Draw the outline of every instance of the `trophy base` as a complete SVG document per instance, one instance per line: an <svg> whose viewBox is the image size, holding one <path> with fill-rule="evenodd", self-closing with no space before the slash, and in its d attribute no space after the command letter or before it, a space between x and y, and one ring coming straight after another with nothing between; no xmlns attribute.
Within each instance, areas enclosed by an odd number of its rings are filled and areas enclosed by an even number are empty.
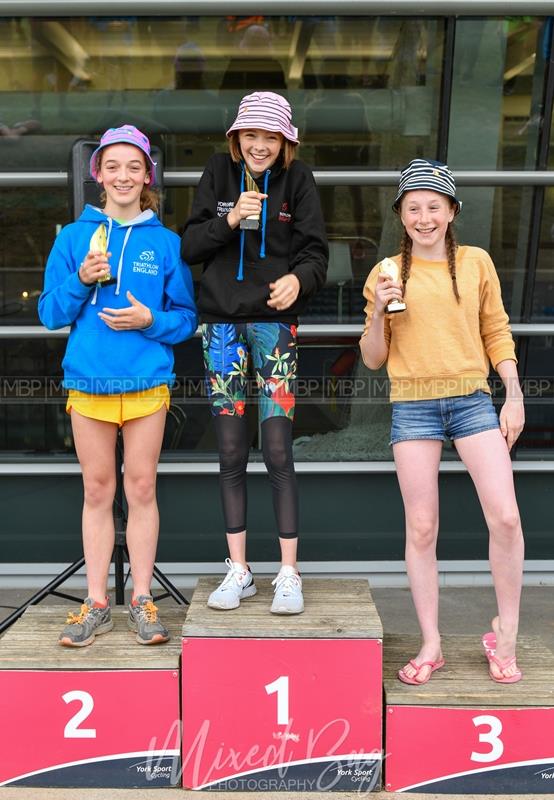
<svg viewBox="0 0 554 800"><path fill-rule="evenodd" d="M399 301L395 301L386 306L386 313L391 314L405 311L407 307L405 303Z"/></svg>
<svg viewBox="0 0 554 800"><path fill-rule="evenodd" d="M240 220L240 230L258 230L259 226L259 218L244 218Z"/></svg>
<svg viewBox="0 0 554 800"><path fill-rule="evenodd" d="M100 281L97 282L98 289L99 288L105 287L107 286L114 285L117 283L117 279L114 277L112 277L106 280Z"/></svg>

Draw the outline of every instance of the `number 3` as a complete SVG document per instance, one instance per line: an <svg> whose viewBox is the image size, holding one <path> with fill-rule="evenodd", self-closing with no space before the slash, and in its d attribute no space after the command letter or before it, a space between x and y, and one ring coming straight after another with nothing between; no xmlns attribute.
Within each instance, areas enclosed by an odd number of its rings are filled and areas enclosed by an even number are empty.
<svg viewBox="0 0 554 800"><path fill-rule="evenodd" d="M477 728L482 725L489 725L489 731L485 732L479 734L479 742L491 744L491 750L487 753L481 753L473 751L471 754L471 760L474 761L484 763L496 761L502 756L504 749L504 745L499 737L502 732L502 723L497 717L490 715L479 715L471 720Z"/></svg>
<svg viewBox="0 0 554 800"><path fill-rule="evenodd" d="M89 693L84 691L75 690L66 693L61 697L67 705L74 701L81 701L81 707L77 713L69 720L64 729L64 738L96 738L96 728L79 728L79 725L86 720L91 713L94 707L94 702L92 697Z"/></svg>

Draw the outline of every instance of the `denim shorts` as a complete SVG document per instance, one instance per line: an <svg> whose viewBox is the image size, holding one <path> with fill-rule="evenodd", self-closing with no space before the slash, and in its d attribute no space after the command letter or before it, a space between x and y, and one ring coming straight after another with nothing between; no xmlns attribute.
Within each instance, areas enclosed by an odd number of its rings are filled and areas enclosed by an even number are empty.
<svg viewBox="0 0 554 800"><path fill-rule="evenodd" d="M499 421L490 395L481 389L469 395L427 400L392 402L392 410L391 445L404 441L427 439L445 441L449 439L455 440L489 430L499 428Z"/></svg>

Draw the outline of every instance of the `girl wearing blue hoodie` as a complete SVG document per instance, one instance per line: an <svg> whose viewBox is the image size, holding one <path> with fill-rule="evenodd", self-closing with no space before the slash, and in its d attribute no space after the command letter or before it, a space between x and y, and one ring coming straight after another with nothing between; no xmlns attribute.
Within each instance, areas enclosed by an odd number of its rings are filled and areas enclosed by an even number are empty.
<svg viewBox="0 0 554 800"><path fill-rule="evenodd" d="M71 325L63 366L65 387L69 392L67 406L84 481L83 542L89 592L78 614L70 614L58 641L64 646L83 647L113 627L107 591L108 572L114 545L113 502L116 482L115 449L118 428L122 428L125 466L124 486L128 507L127 539L133 584L129 623L140 644L156 644L169 640L169 633L158 617L150 590L158 538L159 522L155 488L157 467L169 401L169 387L174 380L172 346L194 335L197 324L191 274L179 255L179 238L158 221L158 195L151 189L156 177L148 138L132 125L106 131L91 158L90 173L103 186L103 209L87 205L77 221L65 227L58 235L46 265L44 289L39 301L39 318L49 330Z"/></svg>

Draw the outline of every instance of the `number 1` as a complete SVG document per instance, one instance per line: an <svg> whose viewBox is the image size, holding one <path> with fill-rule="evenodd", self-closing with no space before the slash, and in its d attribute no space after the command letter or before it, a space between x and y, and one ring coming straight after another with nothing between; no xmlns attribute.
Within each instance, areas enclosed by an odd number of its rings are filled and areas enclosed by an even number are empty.
<svg viewBox="0 0 554 800"><path fill-rule="evenodd" d="M275 693L277 693L277 725L288 725L289 721L289 676L281 676L277 679L264 687L268 695Z"/></svg>

